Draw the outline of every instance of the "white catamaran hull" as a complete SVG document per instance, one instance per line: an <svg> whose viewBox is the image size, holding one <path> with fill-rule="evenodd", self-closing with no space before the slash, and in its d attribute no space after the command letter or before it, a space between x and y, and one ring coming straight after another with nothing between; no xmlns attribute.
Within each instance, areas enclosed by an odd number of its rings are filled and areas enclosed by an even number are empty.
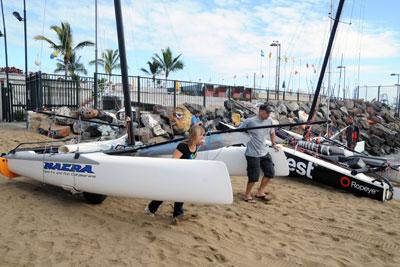
<svg viewBox="0 0 400 267"><path fill-rule="evenodd" d="M229 174L224 163L216 161L192 160L181 160L157 158L152 158L121 156L112 156L101 153L95 153L81 154L78 159L74 158L75 153L59 154L39 154L32 151L20 151L6 156L9 170L16 174L34 179L44 183L59 186L69 191L87 192L105 195L186 202L218 204L230 204L233 200L233 194Z"/></svg>

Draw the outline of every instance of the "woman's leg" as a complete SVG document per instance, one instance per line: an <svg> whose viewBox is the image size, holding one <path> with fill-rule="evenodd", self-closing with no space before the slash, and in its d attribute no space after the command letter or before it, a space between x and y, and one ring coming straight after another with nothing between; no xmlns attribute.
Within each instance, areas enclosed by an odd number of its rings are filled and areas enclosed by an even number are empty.
<svg viewBox="0 0 400 267"><path fill-rule="evenodd" d="M159 207L163 202L164 201L160 201L154 200L150 202L148 206L148 208L151 213L155 213Z"/></svg>
<svg viewBox="0 0 400 267"><path fill-rule="evenodd" d="M175 202L174 205L173 217L175 218L184 214L183 208L183 204L185 203L182 202Z"/></svg>

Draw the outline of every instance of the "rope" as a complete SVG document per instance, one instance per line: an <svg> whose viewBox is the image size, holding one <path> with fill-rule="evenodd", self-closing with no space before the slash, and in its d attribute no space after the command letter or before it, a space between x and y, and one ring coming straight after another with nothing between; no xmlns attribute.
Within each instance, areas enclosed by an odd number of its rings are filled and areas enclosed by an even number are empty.
<svg viewBox="0 0 400 267"><path fill-rule="evenodd" d="M44 35L44 31L46 16L46 8L47 0L44 0L43 3L44 3L43 6L43 11L42 22L43 20L42 27L42 35ZM39 69L40 71L42 67L43 51L43 46L44 42L42 39L41 43L40 54L40 60Z"/></svg>

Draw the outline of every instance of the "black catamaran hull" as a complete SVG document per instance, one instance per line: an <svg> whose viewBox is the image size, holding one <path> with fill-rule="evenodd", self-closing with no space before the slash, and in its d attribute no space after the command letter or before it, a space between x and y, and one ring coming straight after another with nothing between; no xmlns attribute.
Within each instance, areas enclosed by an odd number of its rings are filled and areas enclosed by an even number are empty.
<svg viewBox="0 0 400 267"><path fill-rule="evenodd" d="M349 192L353 193L353 194L370 198L382 201L390 200L392 197L391 187L385 182L366 175L361 173L356 175L352 175L350 170L347 169L321 159L316 158L309 155L290 148L284 148L284 151L287 158L290 173L288 177L300 177L312 180L316 182Z"/></svg>

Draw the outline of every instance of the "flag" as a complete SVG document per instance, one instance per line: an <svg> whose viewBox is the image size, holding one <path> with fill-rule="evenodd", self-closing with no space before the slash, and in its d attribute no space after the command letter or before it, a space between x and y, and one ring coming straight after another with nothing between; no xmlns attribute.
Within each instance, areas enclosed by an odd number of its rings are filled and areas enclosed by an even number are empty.
<svg viewBox="0 0 400 267"><path fill-rule="evenodd" d="M56 50L52 52L50 56L50 59L53 59L58 57L59 53L59 52L60 51Z"/></svg>
<svg viewBox="0 0 400 267"><path fill-rule="evenodd" d="M262 57L266 56L264 54L264 51L262 49L260 52L260 56Z"/></svg>
<svg viewBox="0 0 400 267"><path fill-rule="evenodd" d="M269 55L269 59L273 58L272 57L272 52L270 50Z"/></svg>

